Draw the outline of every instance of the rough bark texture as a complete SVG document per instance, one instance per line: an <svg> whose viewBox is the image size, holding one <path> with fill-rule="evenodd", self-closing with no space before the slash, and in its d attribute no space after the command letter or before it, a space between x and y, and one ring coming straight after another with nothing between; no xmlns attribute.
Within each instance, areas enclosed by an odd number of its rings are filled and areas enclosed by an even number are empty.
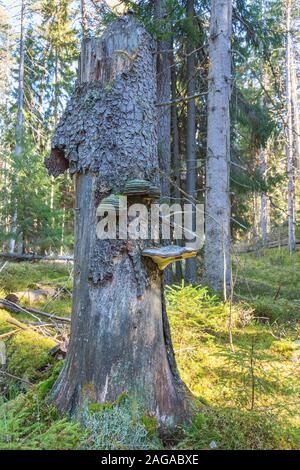
<svg viewBox="0 0 300 470"><path fill-rule="evenodd" d="M229 196L230 130L230 120L229 109L231 89L231 57L230 48L232 5L231 0L212 0L209 45L209 51L210 63L208 81L208 119L207 142L206 192L205 239L204 266L204 274L205 280L213 289L226 292L230 284L230 201Z"/></svg>
<svg viewBox="0 0 300 470"><path fill-rule="evenodd" d="M196 126L196 114L195 99L190 99L187 103L187 124L186 147L186 166L187 170L186 185L186 191L190 198L190 200L193 205L192 231L196 231L196 212L194 207L196 195L196 190L197 174L195 138ZM188 96L194 96L196 84L195 77L195 54L193 53L194 45L192 40L189 36L188 40L187 55L187 92ZM191 258L185 262L185 282L187 283L196 284L197 270L196 258ZM187 0L187 17L190 23L190 28L193 28L194 22L194 0Z"/></svg>
<svg viewBox="0 0 300 470"><path fill-rule="evenodd" d="M291 53L292 49L291 26L291 0L288 0L286 8L286 28L287 32L286 45L286 113L287 117L286 122L286 153L287 165L288 187L288 232L289 248L290 252L294 252L296 248L295 229L296 222L295 219L295 193L294 170L293 147L293 130L292 107L292 95L291 78L292 70Z"/></svg>
<svg viewBox="0 0 300 470"><path fill-rule="evenodd" d="M153 262L142 258L140 253L147 242L131 240L100 240L96 238L97 207L102 198L110 193L122 193L127 179L140 178L159 184L159 169L157 152L156 113L155 107L156 95L153 42L140 24L131 16L125 16L110 25L101 38L84 41L82 48L79 83L53 138L53 147L63 150L64 155L59 157L68 160L71 173L76 173L76 206L73 309L70 345L64 367L53 391L53 398L60 409L73 411L87 400L99 402L114 401L123 392L136 395L144 405L147 411L153 413L162 421L175 421L185 414L185 390L177 372L164 304L161 273ZM54 152L45 164L50 168L55 157Z"/></svg>

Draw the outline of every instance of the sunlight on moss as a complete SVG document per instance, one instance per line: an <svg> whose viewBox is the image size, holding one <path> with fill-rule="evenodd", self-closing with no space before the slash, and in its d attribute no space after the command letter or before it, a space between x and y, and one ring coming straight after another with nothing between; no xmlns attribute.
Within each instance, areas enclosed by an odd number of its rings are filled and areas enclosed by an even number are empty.
<svg viewBox="0 0 300 470"><path fill-rule="evenodd" d="M264 253L239 256L233 305L225 304L204 286L170 286L166 288L167 306L175 352L181 376L195 396L199 410L191 426L180 431L177 438L177 449L209 449L212 443L221 449L300 449L300 441L300 373L299 369L300 351L299 340L300 336L299 313L300 259L299 252L292 261L286 250L270 250ZM135 413L128 404L131 398L124 394L118 403L101 405L92 402L85 414L86 419L85 428L80 424L59 415L54 407L48 404L48 396L63 364L48 356L48 351L56 343L31 331L21 331L5 340L8 352L8 371L38 383L24 395L19 393L25 388L12 380L14 391L10 396L17 396L0 405L0 448L20 449L131 448L157 448L162 445L157 436L157 424L155 418L143 414L142 409ZM70 287L70 272L67 266L44 265L37 263L31 265L25 280L26 263L12 263L8 270L8 277L0 276L0 288L4 292L23 289L40 282L56 287ZM71 294L63 291L56 299L43 299L37 304L39 308L67 316L71 310ZM0 334L6 333L15 328L6 321L14 316L0 309ZM234 351L229 344L229 320L230 316ZM17 314L16 319L29 318Z"/></svg>

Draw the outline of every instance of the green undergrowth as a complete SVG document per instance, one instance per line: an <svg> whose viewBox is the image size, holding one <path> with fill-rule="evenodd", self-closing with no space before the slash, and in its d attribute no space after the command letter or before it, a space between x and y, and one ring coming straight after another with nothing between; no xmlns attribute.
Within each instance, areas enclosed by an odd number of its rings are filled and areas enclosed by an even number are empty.
<svg viewBox="0 0 300 470"><path fill-rule="evenodd" d="M211 407L196 415L191 426L186 432L185 437L176 446L181 449L194 449L247 450L264 450L287 449L298 448L299 438L295 429L290 429L286 426L283 426L284 422L276 418L276 414L266 413L242 411L238 409L226 408L217 408Z"/></svg>
<svg viewBox="0 0 300 470"><path fill-rule="evenodd" d="M235 287L235 294L237 298L246 300L254 307L256 316L271 320L273 322L288 322L299 321L300 317L300 252L290 255L286 248L277 249L261 250L255 252L242 255L234 259L235 273L236 280Z"/></svg>
<svg viewBox="0 0 300 470"><path fill-rule="evenodd" d="M107 403L101 406L97 404L86 404L82 413L75 419L61 416L54 405L49 402L49 393L60 369L58 366L49 378L35 386L25 394L20 394L12 400L0 403L0 449L68 450L80 449L85 450L91 449L95 450L154 449L163 448L157 433L157 423L155 419L143 414L141 406L135 401L126 396L121 398L117 403L111 404Z"/></svg>
<svg viewBox="0 0 300 470"><path fill-rule="evenodd" d="M35 288L39 287L39 284L50 285L57 287L61 286L65 286L72 289L72 279L68 276L72 270L71 265L66 263L42 262L33 262L35 263L27 262L14 262L12 263L8 263L3 269L0 274L0 280L1 290L7 294L13 292L22 291L28 288Z"/></svg>
<svg viewBox="0 0 300 470"><path fill-rule="evenodd" d="M65 417L61 417L54 406L49 404L40 398L36 387L25 394L20 394L14 399L3 403L0 407L0 449L17 449L49 450L76 449L83 438L85 434L79 423L70 420Z"/></svg>
<svg viewBox="0 0 300 470"><path fill-rule="evenodd" d="M4 391L6 396L11 397L23 390L28 389L28 383L34 383L47 377L52 367L54 360L48 353L57 343L50 338L42 335L30 328L24 330L18 327L19 322L11 315L3 310L0 310L0 336L3 335L1 340L5 349L5 363L2 367L0 377L0 391ZM19 379L13 379L10 375L16 376ZM12 332L13 334L6 336L5 335Z"/></svg>
<svg viewBox="0 0 300 470"><path fill-rule="evenodd" d="M260 323L255 317L255 312L252 305L244 301L231 306L220 302L216 296L212 296L205 287L173 287L167 287L168 309L177 361L183 379L193 393L198 399L201 412L195 419L192 427L178 447L209 448L211 442L219 448L225 449L300 448L300 376L299 372L300 346L296 339L294 328L281 330L278 325ZM229 340L229 329L232 336L232 346Z"/></svg>
<svg viewBox="0 0 300 470"><path fill-rule="evenodd" d="M28 262L21 262L17 263L8 263L0 273L0 297L5 298L8 294L12 294L18 292L23 292L24 296L19 303L24 307L29 306L41 310L47 313L54 314L65 317L70 316L71 306L72 276L73 269L71 263L36 262L32 263ZM55 289L55 293L46 297L42 297L32 305L26 299L26 292L32 290L40 290ZM27 317L29 316L21 312L17 315L19 319L27 319L35 320Z"/></svg>
<svg viewBox="0 0 300 470"><path fill-rule="evenodd" d="M191 425L177 431L171 445L179 449L300 449L300 302L300 258L298 252L292 259L285 249L264 251L242 255L234 260L234 302L225 304L205 287L173 286L167 288L167 306L176 357L182 378L195 396L198 409ZM79 423L60 416L52 405L48 404L48 395L62 364L47 356L49 345L27 333L21 332L6 340L9 359L6 370L34 382L33 388L10 379L10 387L16 387L9 394L3 390L3 403L0 407L0 448L59 448L110 449L161 448L158 436L157 424L153 418L145 415L139 405L126 399L114 404L89 404ZM30 266L26 279L23 274L29 263L11 263L0 273L0 288L6 293L18 291L41 283L70 289L70 266L36 263ZM61 315L69 315L71 299L63 290L62 295L50 301L45 299L38 304L40 308ZM0 335L14 327L5 323L6 312L0 310ZM33 319L16 314L15 318ZM6 269L10 278L5 279ZM30 347L35 342L36 349Z"/></svg>

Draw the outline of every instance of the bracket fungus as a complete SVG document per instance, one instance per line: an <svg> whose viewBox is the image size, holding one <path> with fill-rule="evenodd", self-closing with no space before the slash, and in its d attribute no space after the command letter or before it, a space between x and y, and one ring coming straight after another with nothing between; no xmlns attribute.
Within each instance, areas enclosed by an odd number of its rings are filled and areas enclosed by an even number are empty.
<svg viewBox="0 0 300 470"><path fill-rule="evenodd" d="M120 198L118 195L112 194L107 197L103 198L98 207L97 211L97 215L103 215L99 213L102 212L109 211L113 209L114 209L118 215L122 210L122 206L120 203Z"/></svg>
<svg viewBox="0 0 300 470"><path fill-rule="evenodd" d="M124 193L124 195L129 196L141 196L154 199L160 197L160 188L157 186L146 180L138 179L128 180L125 186Z"/></svg>
<svg viewBox="0 0 300 470"><path fill-rule="evenodd" d="M167 266L173 262L178 261L189 258L197 256L197 250L189 247L184 247L173 245L169 245L171 246L167 246L159 248L147 248L142 251L142 256L151 258L158 266L160 270L164 270Z"/></svg>

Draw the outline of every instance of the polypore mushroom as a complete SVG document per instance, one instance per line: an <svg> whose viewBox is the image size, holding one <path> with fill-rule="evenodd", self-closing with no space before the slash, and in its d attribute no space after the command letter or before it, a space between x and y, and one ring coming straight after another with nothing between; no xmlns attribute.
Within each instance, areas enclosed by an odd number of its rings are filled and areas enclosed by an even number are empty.
<svg viewBox="0 0 300 470"><path fill-rule="evenodd" d="M158 198L160 195L160 188L156 186L150 182L146 180L138 179L128 180L127 182L124 189L124 195L133 196L143 196L153 198Z"/></svg>
<svg viewBox="0 0 300 470"><path fill-rule="evenodd" d="M159 198L161 193L160 190L161 189L157 186L152 184L150 186L149 193L149 197L153 199Z"/></svg>
<svg viewBox="0 0 300 470"><path fill-rule="evenodd" d="M189 247L184 247L173 245L163 247L159 248L147 248L142 251L142 256L148 257L152 259L158 266L160 270L164 270L170 263L188 258L193 257L197 255L197 250Z"/></svg>
<svg viewBox="0 0 300 470"><path fill-rule="evenodd" d="M120 200L118 195L112 194L111 195L105 198L103 198L98 207L97 211L97 215L103 215L99 213L102 212L109 211L113 208L116 212L118 215L120 211Z"/></svg>

